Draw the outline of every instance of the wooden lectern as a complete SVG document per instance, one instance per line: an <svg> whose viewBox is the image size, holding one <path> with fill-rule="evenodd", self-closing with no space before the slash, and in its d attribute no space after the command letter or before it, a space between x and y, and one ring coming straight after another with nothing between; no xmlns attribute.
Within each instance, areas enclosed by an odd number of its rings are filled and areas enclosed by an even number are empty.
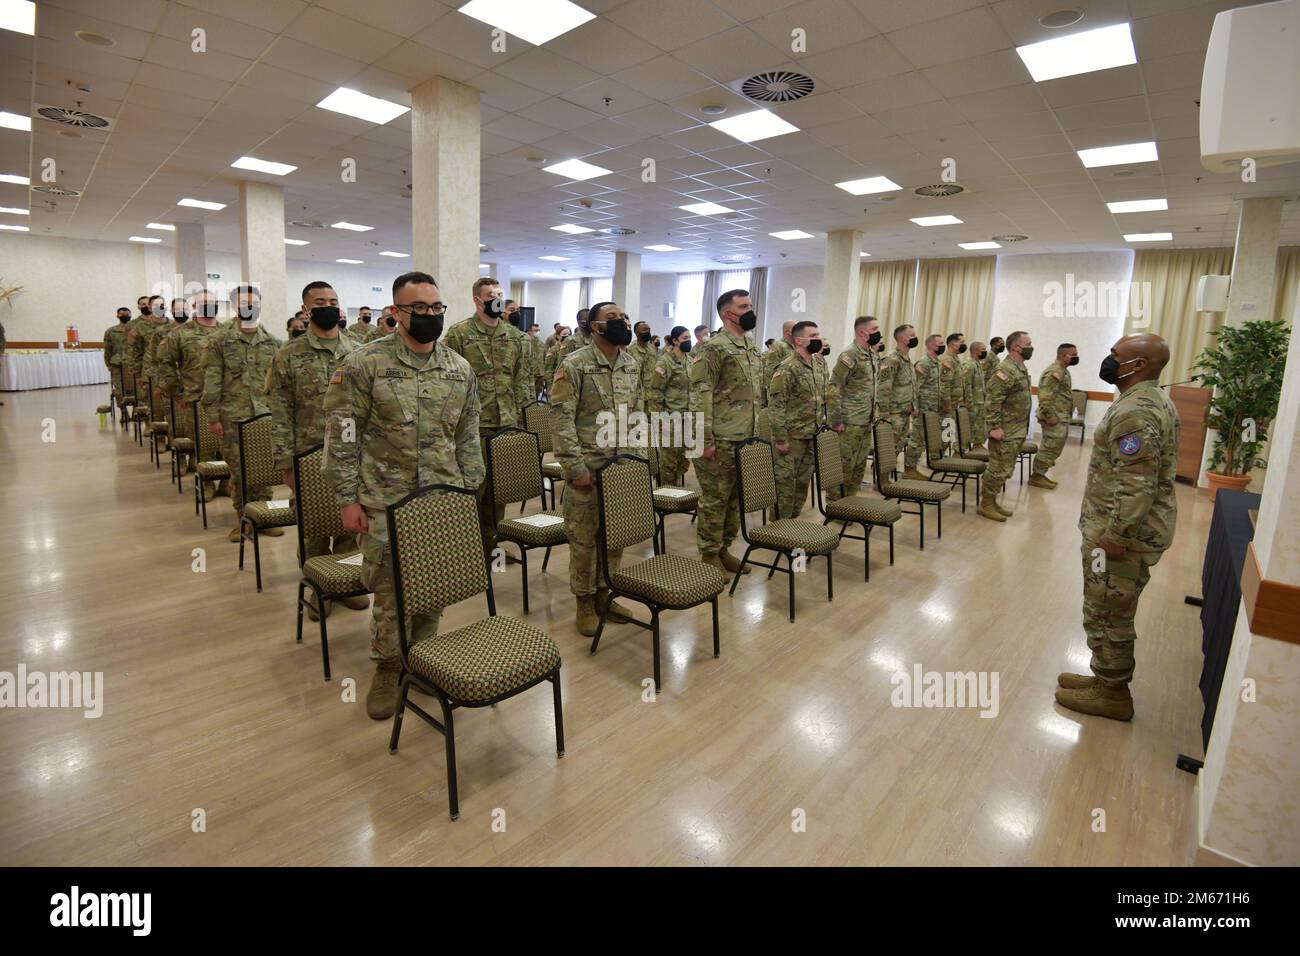
<svg viewBox="0 0 1300 956"><path fill-rule="evenodd" d="M1184 385L1172 385L1168 391L1180 417L1180 437L1177 460L1176 477L1195 485L1198 481L1204 454L1205 442L1208 428L1207 420L1212 390L1204 388Z"/></svg>

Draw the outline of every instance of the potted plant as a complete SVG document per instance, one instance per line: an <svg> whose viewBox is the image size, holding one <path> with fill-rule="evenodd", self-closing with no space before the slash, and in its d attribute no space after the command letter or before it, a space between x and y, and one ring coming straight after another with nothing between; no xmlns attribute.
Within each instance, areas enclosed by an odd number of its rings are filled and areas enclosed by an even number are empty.
<svg viewBox="0 0 1300 956"><path fill-rule="evenodd" d="M1280 401L1290 330L1286 322L1260 319L1237 326L1223 326L1209 333L1216 338L1215 345L1203 350L1196 362L1194 379L1213 390L1207 422L1216 432L1207 478L1213 500L1219 488L1245 489L1250 482L1252 468L1267 464L1259 456Z"/></svg>

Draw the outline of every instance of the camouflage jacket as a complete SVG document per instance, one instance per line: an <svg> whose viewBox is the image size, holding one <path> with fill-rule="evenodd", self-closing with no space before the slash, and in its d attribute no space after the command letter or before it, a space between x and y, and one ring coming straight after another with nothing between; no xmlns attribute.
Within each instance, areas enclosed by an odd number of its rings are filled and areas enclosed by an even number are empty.
<svg viewBox="0 0 1300 956"><path fill-rule="evenodd" d="M126 329L126 323L119 322L106 330L103 335L104 357L105 365L111 368L114 365L121 365L125 359Z"/></svg>
<svg viewBox="0 0 1300 956"><path fill-rule="evenodd" d="M348 355L364 347L344 333L332 340L319 338L309 324L307 333L292 340L277 351L270 367L266 385L267 400L272 414L273 444L277 470L292 470L294 456L323 441L325 429L324 398L332 373L343 365Z"/></svg>
<svg viewBox="0 0 1300 956"><path fill-rule="evenodd" d="M175 328L189 324L189 319L184 323L176 323L169 318L164 322L146 329L142 332L143 346L142 376L149 380L154 388L161 388L162 371L158 365L158 348L165 337Z"/></svg>
<svg viewBox="0 0 1300 956"><path fill-rule="evenodd" d="M1169 548L1176 528L1177 506L1174 484L1180 424L1178 414L1170 398L1153 380L1138 383L1118 395L1096 429L1079 524L1085 542L1096 542L1103 535L1132 551L1161 552Z"/></svg>
<svg viewBox="0 0 1300 956"><path fill-rule="evenodd" d="M192 402L201 398L204 386L203 355L210 338L218 332L220 325L204 326L192 319L175 327L160 342L157 354L157 364L164 393L177 398L178 402Z"/></svg>
<svg viewBox="0 0 1300 956"><path fill-rule="evenodd" d="M400 334L391 334L352 352L331 374L324 401L326 430L322 472L340 507L357 502L370 509L381 509L423 486L440 483L474 489L483 483L485 471L479 434L479 406L475 376L468 362L439 340L427 356L412 352Z"/></svg>
<svg viewBox="0 0 1300 956"><path fill-rule="evenodd" d="M773 442L785 442L791 439L812 439L818 427L827 423L827 370L825 364L815 359L807 363L795 352L778 366L773 375L769 395L768 413Z"/></svg>
<svg viewBox="0 0 1300 956"><path fill-rule="evenodd" d="M1025 366L1009 357L1002 361L986 387L986 425L988 430L1004 429L1007 434L1027 434L1031 399L1030 377Z"/></svg>
<svg viewBox="0 0 1300 956"><path fill-rule="evenodd" d="M1072 380L1068 369L1055 361L1041 374L1038 386L1038 401L1037 418L1040 423L1046 423L1049 418L1059 418L1058 424L1068 422L1073 412Z"/></svg>
<svg viewBox="0 0 1300 956"><path fill-rule="evenodd" d="M830 377L828 406L830 423L860 426L871 425L875 419L876 409L876 385L879 373L879 355L871 349L863 349L855 340L837 359Z"/></svg>
<svg viewBox="0 0 1300 956"><path fill-rule="evenodd" d="M963 364L958 355L946 350L938 360L938 392L938 410L947 413L954 412L958 405L965 404L964 389L965 378L962 369Z"/></svg>
<svg viewBox="0 0 1300 956"><path fill-rule="evenodd" d="M636 447L620 444L618 432L620 418L628 423L629 430L636 420L629 418L631 411L644 411L639 365L635 358L622 349L618 351L612 364L596 345L577 350L564 358L556 372L550 391L550 402L552 409L553 448L556 460L562 465L566 479L573 480L594 471L614 456L625 451L638 451Z"/></svg>
<svg viewBox="0 0 1300 956"><path fill-rule="evenodd" d="M984 411L986 397L986 390L984 372L982 364L969 359L961 365L963 381L963 401L973 414ZM974 436L977 443L982 443L985 436Z"/></svg>
<svg viewBox="0 0 1300 956"><path fill-rule="evenodd" d="M920 411L939 411L939 360L927 353L914 363L916 382L917 403Z"/></svg>
<svg viewBox="0 0 1300 956"><path fill-rule="evenodd" d="M243 333L237 320L218 326L217 331L208 338L202 364L204 379L202 403L210 421L220 421L227 430L235 423L269 411L265 394L266 377L275 354L282 343L272 335L259 323L251 333Z"/></svg>
<svg viewBox="0 0 1300 956"><path fill-rule="evenodd" d="M475 315L453 325L441 341L468 361L473 370L478 384L480 407L480 429L485 430L521 425L523 407L534 399L529 343L524 341L527 337L505 319L499 320L494 328L489 328Z"/></svg>
<svg viewBox="0 0 1300 956"><path fill-rule="evenodd" d="M998 368L1001 360L990 348L984 358L979 364L981 369L986 387L989 381Z"/></svg>
<svg viewBox="0 0 1300 956"><path fill-rule="evenodd" d="M879 360L876 397L878 416L883 417L894 415L910 415L917 407L915 371L909 357L894 349Z"/></svg>
<svg viewBox="0 0 1300 956"><path fill-rule="evenodd" d="M665 411L674 411L683 412L688 410L690 398L690 366L687 358L678 359L676 355L670 351L659 355L651 374L645 393L646 412Z"/></svg>
<svg viewBox="0 0 1300 956"><path fill-rule="evenodd" d="M591 333L578 329L570 335L566 337L557 349L554 367L558 369L560 363L566 357L579 349L593 344L593 339Z"/></svg>
<svg viewBox="0 0 1300 956"><path fill-rule="evenodd" d="M782 338L774 342L769 350L762 354L762 393L766 404L772 378L777 368L781 364L794 353L794 347L786 340Z"/></svg>
<svg viewBox="0 0 1300 956"><path fill-rule="evenodd" d="M369 325L358 320L354 324L350 325L348 331L358 344L364 345L387 333L374 324L374 318Z"/></svg>
<svg viewBox="0 0 1300 956"><path fill-rule="evenodd" d="M627 347L627 352L637 361L640 371L643 390L649 386L649 379L653 372L658 355L652 344L634 342Z"/></svg>
<svg viewBox="0 0 1300 956"><path fill-rule="evenodd" d="M737 336L724 327L691 350L690 357L690 411L701 415L703 447L713 447L716 440L740 442L758 434L758 416L761 406L762 358L749 335Z"/></svg>
<svg viewBox="0 0 1300 956"><path fill-rule="evenodd" d="M125 354L124 367L131 379L143 377L142 368L145 356L145 341L144 334L153 324L150 319L135 315L125 326Z"/></svg>

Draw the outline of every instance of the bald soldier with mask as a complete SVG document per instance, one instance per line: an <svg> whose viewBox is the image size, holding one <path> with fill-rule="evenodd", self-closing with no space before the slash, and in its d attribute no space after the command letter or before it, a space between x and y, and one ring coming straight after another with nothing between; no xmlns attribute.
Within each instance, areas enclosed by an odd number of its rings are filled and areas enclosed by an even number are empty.
<svg viewBox="0 0 1300 956"><path fill-rule="evenodd" d="M1006 340L1008 354L990 379L986 391L986 423L989 429L989 458L988 467L981 479L982 500L977 514L1002 523L1014 513L997 501L1013 469L1027 436L1031 401L1031 382L1024 364L1033 354L1032 338L1027 332L1013 331Z"/></svg>
<svg viewBox="0 0 1300 956"><path fill-rule="evenodd" d="M1091 675L1059 674L1055 700L1072 711L1126 721L1134 716L1130 685L1134 669L1135 620L1139 601L1154 566L1172 542L1178 517L1174 483L1180 422L1171 398L1156 384L1169 358L1168 344L1160 336L1148 333L1123 337L1115 343L1099 372L1101 380L1117 386L1119 393L1094 433L1094 442L1079 521L1083 575L1083 625L1091 653Z"/></svg>

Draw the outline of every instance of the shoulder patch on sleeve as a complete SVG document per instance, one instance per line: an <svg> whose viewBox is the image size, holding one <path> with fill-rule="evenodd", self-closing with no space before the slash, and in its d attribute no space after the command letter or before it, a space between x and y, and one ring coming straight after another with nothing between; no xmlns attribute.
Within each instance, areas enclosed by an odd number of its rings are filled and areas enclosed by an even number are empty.
<svg viewBox="0 0 1300 956"><path fill-rule="evenodd" d="M839 362L846 366L853 366L853 361L848 352L845 352L840 355Z"/></svg>
<svg viewBox="0 0 1300 956"><path fill-rule="evenodd" d="M344 372L342 368L338 368L333 371L330 377L329 382L330 385L336 385L342 383L344 376Z"/></svg>
<svg viewBox="0 0 1300 956"><path fill-rule="evenodd" d="M1130 433L1118 439L1118 448L1124 455L1131 456L1136 454L1142 449L1142 441L1140 436L1136 433Z"/></svg>
<svg viewBox="0 0 1300 956"><path fill-rule="evenodd" d="M995 376L1005 382L1010 380L1008 376L1004 370L999 369L995 372Z"/></svg>
<svg viewBox="0 0 1300 956"><path fill-rule="evenodd" d="M658 376L663 377L667 374L663 366L659 365L656 365L653 370L655 374L660 375Z"/></svg>
<svg viewBox="0 0 1300 956"><path fill-rule="evenodd" d="M566 376L565 370L562 368L556 370L553 381L557 382L565 380Z"/></svg>

